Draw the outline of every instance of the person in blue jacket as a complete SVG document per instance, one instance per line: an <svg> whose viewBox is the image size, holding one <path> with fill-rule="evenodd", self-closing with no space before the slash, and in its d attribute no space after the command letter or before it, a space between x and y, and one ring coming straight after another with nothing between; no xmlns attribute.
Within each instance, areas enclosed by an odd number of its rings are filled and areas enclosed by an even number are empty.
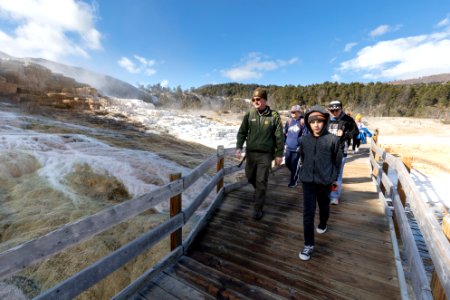
<svg viewBox="0 0 450 300"><path fill-rule="evenodd" d="M293 105L290 112L291 116L286 123L284 128L285 140L285 163L290 172L291 172L288 187L292 188L297 185L297 166L299 158L298 149L304 126L302 121L303 117L301 107L298 105Z"/></svg>
<svg viewBox="0 0 450 300"><path fill-rule="evenodd" d="M372 134L364 124L362 121L362 116L361 114L357 114L355 118L355 121L359 132L353 139L353 153L358 153L359 149L361 143L366 145L366 140L367 136L372 137Z"/></svg>

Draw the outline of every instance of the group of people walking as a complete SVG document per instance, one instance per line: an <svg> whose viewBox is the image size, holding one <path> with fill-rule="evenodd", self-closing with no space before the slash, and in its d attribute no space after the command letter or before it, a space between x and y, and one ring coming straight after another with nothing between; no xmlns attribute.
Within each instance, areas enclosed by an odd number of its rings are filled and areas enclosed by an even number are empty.
<svg viewBox="0 0 450 300"><path fill-rule="evenodd" d="M260 220L264 215L263 209L266 197L269 173L272 166L272 160L275 160L275 166L281 165L284 156L285 163L290 171L290 180L287 187L294 188L299 180L302 185L304 198L303 210L304 246L298 257L303 260L309 260L314 250L315 243L314 236L315 232L321 234L326 233L330 210L330 204L339 204L342 187L342 175L349 147L349 141L358 135L364 127L343 111L342 103L338 100L334 100L329 103L328 108L318 105L310 107L304 115L299 105L294 105L291 109L289 119L283 128L280 114L267 105L268 96L266 89L256 88L253 93L252 100L253 108L245 114L237 134L236 157L240 160L244 143L246 144L246 160L245 173L248 180L255 189L253 219ZM317 205L319 209L319 224L315 229L314 220Z"/></svg>

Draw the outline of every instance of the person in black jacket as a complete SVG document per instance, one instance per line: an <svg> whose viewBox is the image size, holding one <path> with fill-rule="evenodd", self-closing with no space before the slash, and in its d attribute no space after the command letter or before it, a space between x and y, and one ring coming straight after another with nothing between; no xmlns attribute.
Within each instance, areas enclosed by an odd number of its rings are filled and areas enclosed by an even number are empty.
<svg viewBox="0 0 450 300"><path fill-rule="evenodd" d="M343 155L343 159L341 164L341 168L339 172L338 182L338 189L332 192L330 196L330 203L336 205L339 203L342 189L342 185L343 171L349 146L348 141L358 134L358 129L356 124L353 118L347 115L343 110L341 101L337 100L334 100L329 103L328 109L330 113L330 120L328 124L328 131L333 134L340 138Z"/></svg>
<svg viewBox="0 0 450 300"><path fill-rule="evenodd" d="M304 197L303 214L304 238L304 248L299 254L300 259L305 260L309 260L314 249L314 222L316 207L316 201L319 208L320 222L316 230L320 234L327 232L327 222L329 217L330 191L333 186L335 186L338 176L343 155L340 139L336 136L328 132L329 113L324 107L316 105L310 108L305 116L306 124L310 133L302 137L299 149L300 161L301 165L300 170L299 177L302 183Z"/></svg>

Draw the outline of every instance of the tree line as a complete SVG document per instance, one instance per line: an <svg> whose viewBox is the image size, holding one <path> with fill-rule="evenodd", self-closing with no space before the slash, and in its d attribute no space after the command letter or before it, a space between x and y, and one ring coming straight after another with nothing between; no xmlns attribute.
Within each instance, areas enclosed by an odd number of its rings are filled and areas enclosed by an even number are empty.
<svg viewBox="0 0 450 300"><path fill-rule="evenodd" d="M346 111L373 116L393 117L398 116L413 117L436 118L448 121L450 94L450 82L442 83L412 84L366 83L347 83L326 82L322 83L304 86L287 85L283 86L271 85L264 86L253 84L232 83L207 85L185 91L178 87L176 89L164 88L158 85L153 86L141 87L148 92L159 95L163 99L171 98L171 102L182 103L183 107L198 107L204 104L206 100L211 107L227 110L240 111L246 110L249 106L245 99L250 99L254 89L259 86L266 88L269 94L269 105L273 108L279 110L289 109L292 105L299 104L305 109L315 104L327 105L331 100L338 99L342 102ZM165 101L161 101L163 106Z"/></svg>

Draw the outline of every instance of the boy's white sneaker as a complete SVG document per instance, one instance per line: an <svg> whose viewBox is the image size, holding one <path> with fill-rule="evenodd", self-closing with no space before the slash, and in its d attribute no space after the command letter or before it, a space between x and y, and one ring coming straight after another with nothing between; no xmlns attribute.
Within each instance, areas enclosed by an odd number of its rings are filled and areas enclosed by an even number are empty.
<svg viewBox="0 0 450 300"><path fill-rule="evenodd" d="M310 259L314 249L314 246L312 245L305 245L303 250L299 253L299 258L302 260L306 261Z"/></svg>
<svg viewBox="0 0 450 300"><path fill-rule="evenodd" d="M337 198L331 198L330 203L330 204L335 205L339 204L339 199Z"/></svg>
<svg viewBox="0 0 450 300"><path fill-rule="evenodd" d="M316 232L319 234L324 234L327 230L327 226L323 229L322 229L318 227L316 228Z"/></svg>

